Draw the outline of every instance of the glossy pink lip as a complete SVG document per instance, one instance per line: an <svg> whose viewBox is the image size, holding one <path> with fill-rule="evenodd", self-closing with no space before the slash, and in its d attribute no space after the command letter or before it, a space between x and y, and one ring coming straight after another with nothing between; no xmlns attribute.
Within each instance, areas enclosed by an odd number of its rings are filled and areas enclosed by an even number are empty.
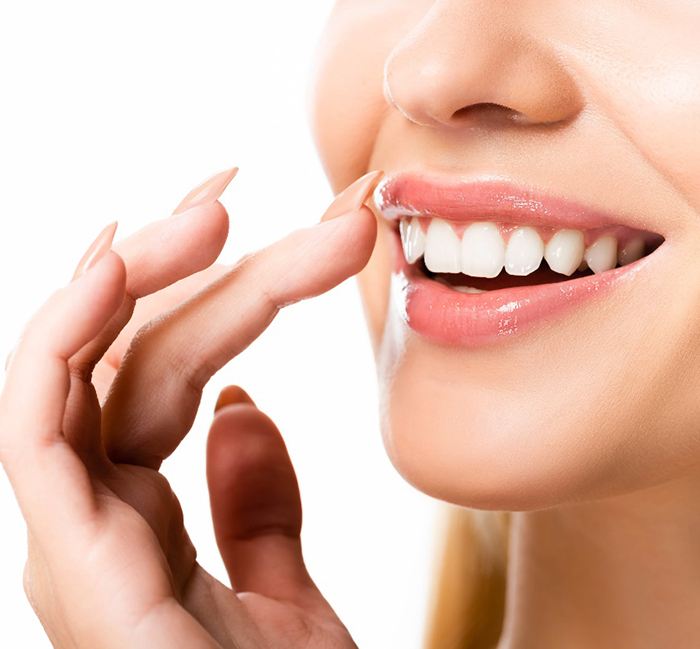
<svg viewBox="0 0 700 649"><path fill-rule="evenodd" d="M562 197L549 196L500 180L489 180L474 182L455 182L427 176L410 174L400 174L385 177L376 188L373 199L377 208L384 217L390 220L412 215L441 218L454 221L490 220L520 224L561 228L590 229L618 225L626 225L642 229L649 229L649 224L644 223L636 216L622 217L589 207Z"/></svg>
<svg viewBox="0 0 700 649"><path fill-rule="evenodd" d="M633 280L650 265L654 253L628 265L602 273L550 283L499 289L476 294L463 294L428 277L415 265L409 265L405 260L398 236L394 236L395 274L403 299L402 315L413 330L435 343L473 347L511 339L539 324L545 324L587 301L604 299L616 286ZM392 219L405 215L439 216L457 221L482 220L497 220L534 225L587 229L619 224L620 220L611 215L589 209L564 199L534 195L503 182L436 184L423 177L402 175L386 178L375 192L374 202L384 217Z"/></svg>

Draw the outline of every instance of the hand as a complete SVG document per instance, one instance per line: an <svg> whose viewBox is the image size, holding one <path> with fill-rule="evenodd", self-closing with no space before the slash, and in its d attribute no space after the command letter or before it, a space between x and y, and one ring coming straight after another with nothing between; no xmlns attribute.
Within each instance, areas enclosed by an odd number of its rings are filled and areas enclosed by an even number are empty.
<svg viewBox="0 0 700 649"><path fill-rule="evenodd" d="M9 366L0 402L0 455L28 524L30 549L25 575L25 589L55 647L236 647L241 649L275 647L352 647L354 642L306 573L300 547L301 508L296 480L283 442L273 423L241 392L226 391L222 404L236 396L238 403L221 407L214 418L208 445L208 474L217 540L233 586L231 590L206 573L196 562L195 551L184 528L180 506L158 467L190 429L203 388L210 376L257 337L283 305L321 293L362 268L371 253L376 229L371 213L356 200L344 216L294 234L232 267L201 272L217 255L226 236L226 214L217 202L189 212L189 222L164 220L103 255L91 268L53 296L27 326ZM191 298L141 327L131 340L125 333L136 300L151 293L151 307L181 296L208 275L219 278ZM104 399L103 406L92 381L93 369ZM168 252L157 245L170 238Z"/></svg>

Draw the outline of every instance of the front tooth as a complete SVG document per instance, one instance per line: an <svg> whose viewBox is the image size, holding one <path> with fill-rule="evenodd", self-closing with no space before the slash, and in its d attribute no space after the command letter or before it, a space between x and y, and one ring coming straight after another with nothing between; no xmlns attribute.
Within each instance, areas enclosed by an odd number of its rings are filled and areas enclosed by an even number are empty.
<svg viewBox="0 0 700 649"><path fill-rule="evenodd" d="M461 273L460 255L460 240L448 222L434 217L431 221L427 231L425 246L424 261L427 268L432 272Z"/></svg>
<svg viewBox="0 0 700 649"><path fill-rule="evenodd" d="M544 257L552 271L569 276L574 273L578 268L582 261L584 250L584 237L582 232L578 230L565 229L555 232L545 247Z"/></svg>
<svg viewBox="0 0 700 649"><path fill-rule="evenodd" d="M611 235L604 235L599 238L585 250L584 256L591 270L595 273L600 273L611 269L615 267L617 260L617 238Z"/></svg>
<svg viewBox="0 0 700 649"><path fill-rule="evenodd" d="M424 254L425 250L426 237L418 219L414 217L410 219L405 218L400 220L400 229L401 239L405 257L409 264L413 264Z"/></svg>
<svg viewBox="0 0 700 649"><path fill-rule="evenodd" d="M494 278L503 270L505 254L505 247L497 225L490 222L478 222L472 224L465 229L462 239L461 250L461 269L463 273L475 277Z"/></svg>
<svg viewBox="0 0 700 649"><path fill-rule="evenodd" d="M528 227L518 227L511 235L506 248L505 257L505 269L508 274L516 276L525 276L535 271L541 264L544 253L544 245L541 238L535 229Z"/></svg>
<svg viewBox="0 0 700 649"><path fill-rule="evenodd" d="M624 244L618 253L618 262L620 266L628 264L639 259L644 256L645 240L641 237L635 237Z"/></svg>

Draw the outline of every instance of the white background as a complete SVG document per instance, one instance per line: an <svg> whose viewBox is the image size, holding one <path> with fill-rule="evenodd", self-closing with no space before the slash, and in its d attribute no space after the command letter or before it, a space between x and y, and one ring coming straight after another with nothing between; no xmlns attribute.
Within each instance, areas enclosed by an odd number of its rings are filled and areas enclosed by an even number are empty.
<svg viewBox="0 0 700 649"><path fill-rule="evenodd" d="M86 246L106 223L118 218L122 237L154 218L166 216L192 186L218 170L239 164L241 172L223 198L232 218L232 237L221 258L226 263L298 226L316 222L331 197L307 131L306 94L313 50L331 3L327 0L238 2L234 0L145 1L14 0L0 4L0 265L3 293L0 352L9 351L26 317L54 287L67 280ZM204 441L217 390L229 382L241 383L283 431L299 476L305 508L304 542L309 569L363 649L418 648L420 644L434 539L435 504L402 482L386 459L377 427L374 367L353 280L329 294L286 311L252 347L217 375L208 389L194 430L163 469L183 502L186 521L203 565L223 580L225 575L213 541L204 476ZM0 573L0 646L41 648L49 646L22 593L21 576L25 555L24 526L4 475L0 479L2 542Z"/></svg>

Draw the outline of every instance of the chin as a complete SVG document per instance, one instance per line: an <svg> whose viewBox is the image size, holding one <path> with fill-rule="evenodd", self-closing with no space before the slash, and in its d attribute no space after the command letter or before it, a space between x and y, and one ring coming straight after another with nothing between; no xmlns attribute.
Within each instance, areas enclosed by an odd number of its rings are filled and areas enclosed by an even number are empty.
<svg viewBox="0 0 700 649"><path fill-rule="evenodd" d="M559 375L544 367L539 379L526 383L512 376L523 351L489 360L454 348L440 348L409 333L398 354L380 365L381 428L385 447L394 466L407 481L426 494L457 505L484 510L531 511L619 496L673 480L691 471L698 452L692 420L679 419L663 407L666 393L642 390L634 381L639 372L629 367L603 381L603 368L576 358L582 365L577 373L574 367L561 367ZM586 379L563 381L562 375ZM659 426L659 419L671 423L670 427ZM640 391L624 390L624 383Z"/></svg>
<svg viewBox="0 0 700 649"><path fill-rule="evenodd" d="M460 390L458 385L418 380L412 375L399 372L384 395L382 429L386 449L396 469L409 483L430 496L455 504L478 509L515 511L540 509L579 499L597 479L600 472L586 452L570 453L566 444L552 444L553 438L572 439L570 427L576 422L561 422L555 430L547 412L536 413L523 402L504 391L501 396L467 389Z"/></svg>

